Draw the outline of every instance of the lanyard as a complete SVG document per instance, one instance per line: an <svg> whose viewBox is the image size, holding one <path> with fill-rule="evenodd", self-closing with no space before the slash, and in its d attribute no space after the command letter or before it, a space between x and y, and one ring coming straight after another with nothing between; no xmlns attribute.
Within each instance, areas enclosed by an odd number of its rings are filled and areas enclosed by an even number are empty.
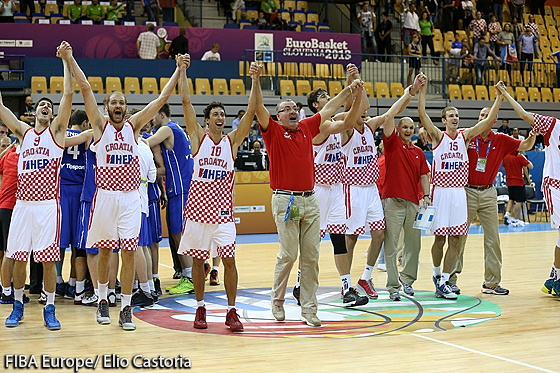
<svg viewBox="0 0 560 373"><path fill-rule="evenodd" d="M294 198L293 193L290 197L287 209L285 214L284 221L285 222L287 222L290 215L290 212L292 204L294 200Z"/></svg>
<svg viewBox="0 0 560 373"><path fill-rule="evenodd" d="M477 155L480 159L479 150L479 139L480 138L476 137L476 147ZM486 158L487 160L488 156L491 146L491 141L492 143L491 139L488 143L487 151L485 159Z"/></svg>

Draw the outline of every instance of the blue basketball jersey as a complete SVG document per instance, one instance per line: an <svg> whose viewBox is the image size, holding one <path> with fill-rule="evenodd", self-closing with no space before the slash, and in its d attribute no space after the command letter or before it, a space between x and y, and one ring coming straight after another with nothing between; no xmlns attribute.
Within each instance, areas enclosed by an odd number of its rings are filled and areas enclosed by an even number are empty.
<svg viewBox="0 0 560 373"><path fill-rule="evenodd" d="M160 197L160 192L159 188L157 184L157 178L155 183L148 183L148 189L147 187L148 193L148 201L151 202L158 201ZM145 139L149 138L152 134L144 132L141 136Z"/></svg>
<svg viewBox="0 0 560 373"><path fill-rule="evenodd" d="M63 154L60 175L61 185L82 185L84 180L85 170L85 160L84 155L86 150L84 142L82 144L70 147L66 147ZM79 135L81 132L76 130L66 129L66 137L71 137Z"/></svg>
<svg viewBox="0 0 560 373"><path fill-rule="evenodd" d="M85 173L82 190L80 201L85 202L92 202L94 194L95 194L97 187L95 183L95 171L94 167L96 163L96 154L89 148L85 153Z"/></svg>
<svg viewBox="0 0 560 373"><path fill-rule="evenodd" d="M186 133L176 122L171 121L166 125L173 131L174 139L174 146L172 150L168 151L162 142L161 146L166 172L166 180L165 184L168 197L184 194L188 194L189 187L191 181L194 163L190 141Z"/></svg>

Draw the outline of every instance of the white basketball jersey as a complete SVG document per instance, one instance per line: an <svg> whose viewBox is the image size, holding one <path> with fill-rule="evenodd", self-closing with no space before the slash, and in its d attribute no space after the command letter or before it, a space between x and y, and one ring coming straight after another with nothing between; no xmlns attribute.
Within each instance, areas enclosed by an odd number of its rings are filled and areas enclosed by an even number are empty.
<svg viewBox="0 0 560 373"><path fill-rule="evenodd" d="M317 145L313 145L314 155L315 182L318 184L332 185L342 182L342 173L344 168L343 157L340 134L332 134L321 144Z"/></svg>
<svg viewBox="0 0 560 373"><path fill-rule="evenodd" d="M98 187L105 190L122 191L130 191L139 189L141 177L137 142L132 125L129 121L125 120L122 129L118 130L107 121L104 128L101 138L92 145L92 149L96 154L96 161L95 180Z"/></svg>
<svg viewBox="0 0 560 373"><path fill-rule="evenodd" d="M364 125L363 129L363 133L355 129L347 143L342 145L342 149L344 156L345 167L343 171L342 182L349 185L360 185L365 186L375 184L379 177L379 168L377 151L373 132L368 125Z"/></svg>
<svg viewBox="0 0 560 373"><path fill-rule="evenodd" d="M227 135L223 136L219 142L215 143L206 133L202 140L198 151L194 156L194 169L184 214L186 218L195 222L210 224L220 224L234 221L233 216L234 161L231 140Z"/></svg>
<svg viewBox="0 0 560 373"><path fill-rule="evenodd" d="M20 200L33 201L42 201L55 199L59 198L60 180L59 176L62 157L64 149L56 143L50 127L48 127L39 134L32 128L28 129L23 136L18 163L18 178L16 198Z"/></svg>
<svg viewBox="0 0 560 373"><path fill-rule="evenodd" d="M463 131L458 131L456 138L452 139L446 132L443 132L440 142L433 150L432 177L432 183L434 186L447 187L463 187L468 184L469 161Z"/></svg>
<svg viewBox="0 0 560 373"><path fill-rule="evenodd" d="M534 114L535 122L533 128L543 134L545 142L545 160L543 170L543 179L546 178L560 180L560 125L557 126L558 122L558 119L551 117Z"/></svg>

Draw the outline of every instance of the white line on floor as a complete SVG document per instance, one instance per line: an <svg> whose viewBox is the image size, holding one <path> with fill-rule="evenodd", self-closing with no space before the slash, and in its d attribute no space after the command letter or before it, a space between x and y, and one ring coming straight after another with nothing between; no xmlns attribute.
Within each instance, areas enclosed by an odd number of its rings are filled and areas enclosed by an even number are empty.
<svg viewBox="0 0 560 373"><path fill-rule="evenodd" d="M470 352L485 356L501 360L526 367L536 370L544 372L549 372L554 373L555 371L543 368L533 365L503 357L487 353L462 346L452 343L439 340L419 334L410 334L413 336L421 338L446 345L452 347L464 350Z"/></svg>

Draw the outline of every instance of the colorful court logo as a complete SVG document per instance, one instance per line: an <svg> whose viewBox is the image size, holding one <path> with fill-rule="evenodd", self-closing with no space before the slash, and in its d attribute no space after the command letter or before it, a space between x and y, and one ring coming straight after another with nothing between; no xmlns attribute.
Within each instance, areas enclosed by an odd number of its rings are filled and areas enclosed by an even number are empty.
<svg viewBox="0 0 560 373"><path fill-rule="evenodd" d="M500 316L501 308L493 303L473 297L460 295L457 300L448 300L435 297L433 292L423 291L416 291L415 297L403 297L400 302L391 301L386 291L379 292L379 299L370 301L366 306L351 308L343 308L340 294L340 287L320 287L317 293L319 305L318 316L322 321L322 326L318 328L309 327L300 321L300 309L294 300L287 297L285 305L286 322L275 322L270 310L270 287L238 290L237 303L238 313L245 329L236 335L249 337L290 338L324 337L331 338L344 338L367 337L379 335L442 331L481 323ZM224 325L227 308L227 299L224 290L205 293L208 329L204 330L197 330L192 327L196 310L196 300L194 294L161 299L159 304L150 309L137 309L134 315L139 319L150 324L168 329L217 334L232 334L228 327Z"/></svg>

